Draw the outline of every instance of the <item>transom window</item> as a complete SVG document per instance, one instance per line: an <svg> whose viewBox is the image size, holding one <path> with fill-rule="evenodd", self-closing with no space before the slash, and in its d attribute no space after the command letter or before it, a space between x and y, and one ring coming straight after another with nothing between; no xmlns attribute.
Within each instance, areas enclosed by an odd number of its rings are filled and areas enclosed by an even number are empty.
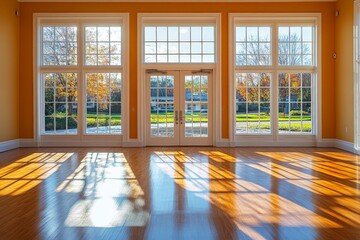
<svg viewBox="0 0 360 240"><path fill-rule="evenodd" d="M271 32L272 28L268 26L258 27L260 26L243 26L235 28L236 36L236 65L240 66L245 65L249 66L254 65L271 65L272 59Z"/></svg>
<svg viewBox="0 0 360 240"><path fill-rule="evenodd" d="M278 29L278 65L297 66L313 66L313 33L314 29L313 26L279 26Z"/></svg>
<svg viewBox="0 0 360 240"><path fill-rule="evenodd" d="M38 26L40 55L38 56L40 80L39 85L41 91L40 98L41 119L40 134L47 135L122 135L122 110L123 70L124 17L78 18L60 18L54 19L50 18L41 18Z"/></svg>
<svg viewBox="0 0 360 240"><path fill-rule="evenodd" d="M144 63L215 63L215 26L166 26L158 25L156 26L144 26Z"/></svg>
<svg viewBox="0 0 360 240"><path fill-rule="evenodd" d="M102 26L100 27L85 27L85 65L94 66L105 66L109 65L112 66L116 66L121 65L121 26L111 27L113 26L107 27Z"/></svg>
<svg viewBox="0 0 360 240"><path fill-rule="evenodd" d="M260 134L265 135L283 135L294 134L311 135L315 134L314 127L314 109L316 109L314 89L316 85L317 72L316 65L316 18L311 19L305 16L303 22L300 17L295 20L288 18L270 18L262 21L251 17L233 17L233 46L235 51L233 55L234 69L234 135Z"/></svg>
<svg viewBox="0 0 360 240"><path fill-rule="evenodd" d="M77 46L78 42L78 38L77 33L78 27L74 26L44 26L42 29L42 66L56 66L67 65L76 66L77 64L78 50Z"/></svg>

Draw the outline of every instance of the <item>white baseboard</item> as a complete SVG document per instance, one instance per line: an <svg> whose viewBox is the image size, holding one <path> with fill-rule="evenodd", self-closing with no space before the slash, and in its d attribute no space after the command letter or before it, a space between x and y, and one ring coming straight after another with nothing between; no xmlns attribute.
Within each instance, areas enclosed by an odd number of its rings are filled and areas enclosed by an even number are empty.
<svg viewBox="0 0 360 240"><path fill-rule="evenodd" d="M230 140L228 139L220 139L220 141L217 141L215 144L216 147L230 147Z"/></svg>
<svg viewBox="0 0 360 240"><path fill-rule="evenodd" d="M326 139L321 139L316 142L316 147L335 147L336 139L330 138Z"/></svg>
<svg viewBox="0 0 360 240"><path fill-rule="evenodd" d="M33 147L38 147L38 143L33 139L28 139L22 138L24 139L19 139L20 145L20 147L24 148Z"/></svg>
<svg viewBox="0 0 360 240"><path fill-rule="evenodd" d="M144 143L137 140L132 140L120 142L102 141L48 141L38 142L33 139L20 139L19 141L20 143L18 147L25 147L23 148L30 147L144 147Z"/></svg>
<svg viewBox="0 0 360 240"><path fill-rule="evenodd" d="M354 143L342 140L336 139L334 146L335 147L352 153L359 154L359 151L355 149L354 144Z"/></svg>
<svg viewBox="0 0 360 240"><path fill-rule="evenodd" d="M6 142L0 142L0 152L4 152L10 150L15 149L20 147L20 143L18 139L13 139L15 140L4 141Z"/></svg>
<svg viewBox="0 0 360 240"><path fill-rule="evenodd" d="M122 143L122 147L144 147L146 146L145 143L136 139L130 139L126 141L123 141Z"/></svg>
<svg viewBox="0 0 360 240"><path fill-rule="evenodd" d="M260 141L255 143L251 142L245 143L247 142L238 143L240 142L231 142L227 139L222 139L216 143L215 147L255 147L253 146L262 147L335 147L345 151L360 155L360 150L358 150L354 147L354 143L342 140L336 139L321 139L320 141L312 142L314 141L304 142L276 142ZM108 142L52 142L40 143L44 147L110 147L143 147L145 146L143 142L135 139L134 140L130 140L117 144L112 143ZM21 147L39 147L40 145L38 142L33 139L15 139L10 141L0 142L0 152L2 152L14 149Z"/></svg>

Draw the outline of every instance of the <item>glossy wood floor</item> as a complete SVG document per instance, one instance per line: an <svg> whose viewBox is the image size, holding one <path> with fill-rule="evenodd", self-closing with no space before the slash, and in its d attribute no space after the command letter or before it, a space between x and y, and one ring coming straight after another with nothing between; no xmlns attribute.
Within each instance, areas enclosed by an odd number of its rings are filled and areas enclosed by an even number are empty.
<svg viewBox="0 0 360 240"><path fill-rule="evenodd" d="M359 157L336 149L312 148L188 148L38 148L18 149L0 154L0 239L167 239L194 239L198 240L223 239L300 239L360 239L360 174Z"/></svg>

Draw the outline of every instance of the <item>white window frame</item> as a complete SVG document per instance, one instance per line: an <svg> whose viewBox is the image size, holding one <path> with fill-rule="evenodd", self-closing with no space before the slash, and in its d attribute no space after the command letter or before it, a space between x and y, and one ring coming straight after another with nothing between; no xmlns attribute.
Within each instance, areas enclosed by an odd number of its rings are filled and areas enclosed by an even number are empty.
<svg viewBox="0 0 360 240"><path fill-rule="evenodd" d="M138 138L135 144L138 146L146 146L146 133L145 118L146 100L145 95L146 91L145 86L146 75L145 73L146 69L173 70L190 70L211 69L213 73L213 115L211 116L213 119L213 145L218 145L221 141L222 126L221 123L221 46L221 13L138 13L138 56L137 54L138 62L138 120L137 124L138 128ZM144 53L144 43L143 29L147 24L172 25L184 25L186 24L199 26L201 23L206 24L212 23L215 27L215 63L144 63L143 59Z"/></svg>
<svg viewBox="0 0 360 240"><path fill-rule="evenodd" d="M253 13L229 13L229 110L229 124L230 146L315 146L316 142L320 142L322 133L321 128L321 69L321 13L272 13L268 14L260 13L259 14ZM278 61L277 36L271 36L272 40L272 66L245 66L237 67L235 64L235 26L240 23L242 24L257 25L261 26L265 24L272 26L273 32L277 32L277 26L283 24L290 25L313 24L315 29L314 44L313 55L314 53L313 66L286 66L278 65ZM271 117L272 123L271 130L271 134L236 134L235 127L236 122L235 117L235 82L234 84L235 74L239 69L245 72L264 72L272 74L271 93ZM283 72L297 72L313 72L312 85L312 126L313 130L312 134L279 134L278 131L278 73Z"/></svg>
<svg viewBox="0 0 360 240"><path fill-rule="evenodd" d="M129 112L128 108L129 84L129 55L128 51L129 47L129 13L123 13L110 14L106 13L98 14L86 13L35 13L33 16L33 43L34 81L33 90L34 114L33 118L34 122L34 140L38 146L121 146L127 142L129 138ZM79 121L77 134L42 134L43 114L42 110L43 100L41 76L43 72L53 72L51 71L66 72L72 71L78 73L78 111ZM86 134L86 103L85 99L86 95L85 74L89 72L117 72L121 73L122 78L122 97L121 101L122 117L122 130L121 134ZM55 25L67 24L76 25L78 28L78 61L76 66L41 66L41 26L46 23L57 24ZM100 24L111 24L121 25L122 33L122 55L121 66L86 66L84 60L85 53L84 49L85 37L84 30L87 25L97 25Z"/></svg>
<svg viewBox="0 0 360 240"><path fill-rule="evenodd" d="M354 31L353 35L354 41L353 39L354 45L354 132L354 147L357 153L360 154L360 34L359 36L360 32L359 30L360 26L360 0L355 0L354 3Z"/></svg>

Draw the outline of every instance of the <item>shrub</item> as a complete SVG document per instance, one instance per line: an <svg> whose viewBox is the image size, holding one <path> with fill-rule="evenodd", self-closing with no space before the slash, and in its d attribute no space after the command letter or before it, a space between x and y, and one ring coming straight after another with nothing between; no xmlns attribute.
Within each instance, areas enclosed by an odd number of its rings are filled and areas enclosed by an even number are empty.
<svg viewBox="0 0 360 240"><path fill-rule="evenodd" d="M308 115L309 113L305 111L297 110L291 110L290 113L291 116L295 116Z"/></svg>

